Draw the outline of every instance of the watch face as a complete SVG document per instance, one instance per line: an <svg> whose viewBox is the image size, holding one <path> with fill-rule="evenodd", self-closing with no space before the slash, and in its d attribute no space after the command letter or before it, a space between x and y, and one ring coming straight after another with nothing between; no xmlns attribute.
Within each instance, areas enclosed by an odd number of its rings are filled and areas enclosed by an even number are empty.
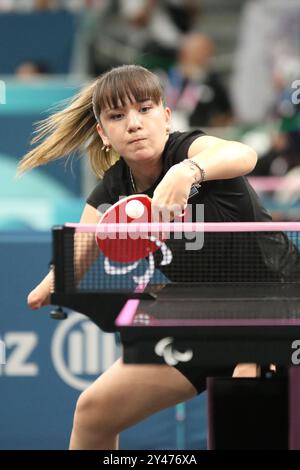
<svg viewBox="0 0 300 470"><path fill-rule="evenodd" d="M199 193L198 189L194 186L192 186L190 192L189 196L188 200L189 199L197 195L198 193L199 195Z"/></svg>

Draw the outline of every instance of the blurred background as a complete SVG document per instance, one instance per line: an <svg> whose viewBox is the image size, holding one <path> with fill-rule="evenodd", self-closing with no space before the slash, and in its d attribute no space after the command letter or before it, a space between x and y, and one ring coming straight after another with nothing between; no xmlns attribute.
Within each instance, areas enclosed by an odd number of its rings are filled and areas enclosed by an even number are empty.
<svg viewBox="0 0 300 470"><path fill-rule="evenodd" d="M0 449L43 449L66 448L71 427L73 410L79 393L121 353L113 335L101 333L82 316L72 311L67 321L58 324L48 318L48 308L32 313L26 306L26 294L46 274L51 256L51 227L56 224L78 221L86 198L96 183L85 158L78 155L34 170L20 179L16 179L16 164L29 149L34 123L46 117L60 101L71 98L84 84L110 67L127 63L137 63L152 69L160 76L165 88L167 103L173 110L173 130L201 128L211 135L244 142L256 149L260 160L249 179L273 215L274 220L289 221L300 219L300 0L150 0L0 0L0 254L1 258L0 339L6 347L6 364L0 367ZM164 411L125 432L121 438L121 449L206 448L206 397L204 393L184 406ZM87 358L99 356L99 361L90 363Z"/></svg>

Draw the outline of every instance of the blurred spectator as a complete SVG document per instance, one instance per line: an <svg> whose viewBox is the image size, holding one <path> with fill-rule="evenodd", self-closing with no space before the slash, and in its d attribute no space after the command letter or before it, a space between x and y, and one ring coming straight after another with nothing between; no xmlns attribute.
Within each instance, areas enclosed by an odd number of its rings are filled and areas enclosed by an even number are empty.
<svg viewBox="0 0 300 470"><path fill-rule="evenodd" d="M85 12L85 16L83 17L74 55L73 72L78 73L97 75L111 66L127 63L141 63L151 68L159 67L168 68L175 58L176 51L182 34L191 28L196 22L198 17L196 13L199 9L199 1L195 0L106 0L102 5L97 15L90 11Z"/></svg>
<svg viewBox="0 0 300 470"><path fill-rule="evenodd" d="M271 77L279 55L286 54L300 57L300 0L251 0L246 3L242 16L232 84L232 97L236 115L240 122L248 124L256 124L265 120L273 109L276 98L276 90Z"/></svg>
<svg viewBox="0 0 300 470"><path fill-rule="evenodd" d="M38 10L46 10L50 9L55 6L53 0L35 0L33 7L34 8Z"/></svg>
<svg viewBox="0 0 300 470"><path fill-rule="evenodd" d="M277 94L271 115L278 123L277 130L270 140L270 148L261 155L255 170L255 174L260 175L275 175L280 176L284 175L293 168L300 165L300 104L292 98L295 91L291 84L300 77L300 57L294 57L285 53L283 54L278 54L273 72L272 83Z"/></svg>
<svg viewBox="0 0 300 470"><path fill-rule="evenodd" d="M184 36L179 46L176 65L170 69L168 74L166 86L166 98L168 106L175 112L183 113L187 117L189 125L193 127L212 126L221 126L228 125L232 119L231 107L227 92L218 75L211 70L211 62L214 55L214 44L211 38L202 34L197 32L193 32Z"/></svg>
<svg viewBox="0 0 300 470"><path fill-rule="evenodd" d="M277 98L274 111L276 117L280 118L280 127L278 137L282 136L280 147L278 140L274 142L275 149L280 151L284 150L288 154L292 154L292 160L289 166L300 165L300 105L297 101L293 100L294 89L292 87L293 82L300 79L300 57L285 56L277 62L277 69L274 70L274 83L277 94Z"/></svg>
<svg viewBox="0 0 300 470"><path fill-rule="evenodd" d="M28 61L29 62L24 62L18 65L15 72L15 76L19 78L20 79L26 80L30 79L34 77L40 77L38 76L48 75L50 72L49 68L46 64L42 62Z"/></svg>

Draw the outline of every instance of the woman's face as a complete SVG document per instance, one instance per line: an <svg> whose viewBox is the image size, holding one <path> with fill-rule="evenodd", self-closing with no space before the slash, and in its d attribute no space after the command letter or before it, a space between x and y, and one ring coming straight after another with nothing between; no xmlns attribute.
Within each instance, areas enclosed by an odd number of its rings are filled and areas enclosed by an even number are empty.
<svg viewBox="0 0 300 470"><path fill-rule="evenodd" d="M107 108L102 111L100 117L101 124L97 126L98 131L105 145L110 145L120 155L129 161L138 161L159 159L163 151L167 139L170 126L170 119L171 113L169 108L164 108L162 103L156 104L151 100L130 103L129 99L125 105L117 108Z"/></svg>

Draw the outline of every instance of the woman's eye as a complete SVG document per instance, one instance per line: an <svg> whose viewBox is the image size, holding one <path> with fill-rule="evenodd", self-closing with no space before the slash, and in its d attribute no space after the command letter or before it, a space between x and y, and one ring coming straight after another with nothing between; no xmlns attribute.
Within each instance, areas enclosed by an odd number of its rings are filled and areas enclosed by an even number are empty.
<svg viewBox="0 0 300 470"><path fill-rule="evenodd" d="M147 105L149 106L144 106L139 110L143 113L144 113L148 112L151 108L151 106Z"/></svg>
<svg viewBox="0 0 300 470"><path fill-rule="evenodd" d="M113 120L117 120L121 119L123 115L120 113L116 114L114 114L110 116L110 119Z"/></svg>

